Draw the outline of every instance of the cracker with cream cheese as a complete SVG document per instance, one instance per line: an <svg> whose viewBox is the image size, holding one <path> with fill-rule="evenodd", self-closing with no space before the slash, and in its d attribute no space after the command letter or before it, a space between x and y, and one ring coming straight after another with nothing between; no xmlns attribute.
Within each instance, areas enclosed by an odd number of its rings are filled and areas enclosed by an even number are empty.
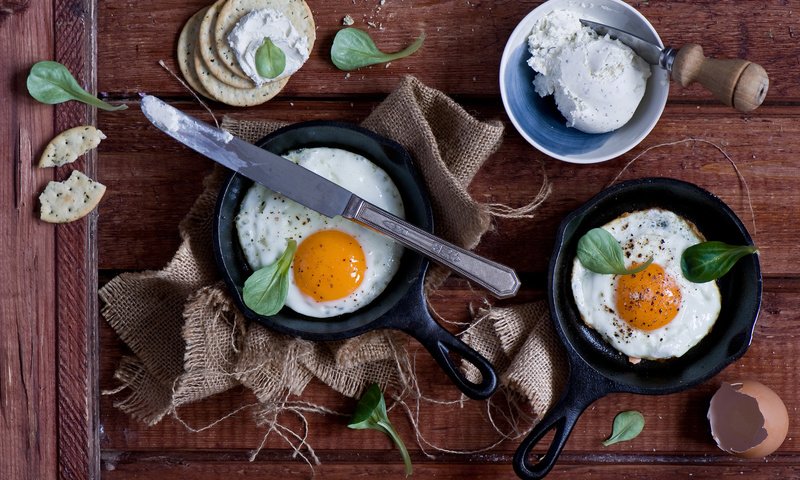
<svg viewBox="0 0 800 480"><path fill-rule="evenodd" d="M51 181L40 195L40 218L44 221L52 223L65 223L77 220L85 216L95 208L105 193L106 187L100 183L89 178L78 170L74 170L68 179L62 182Z"/></svg>
<svg viewBox="0 0 800 480"><path fill-rule="evenodd" d="M312 13L307 3L303 0L228 0L220 9L213 33L214 39L219 56L227 66L241 70L235 54L228 44L227 36L242 17L252 11L264 9L272 9L283 13L297 30L308 39L308 48L311 52L316 38L316 28Z"/></svg>
<svg viewBox="0 0 800 480"><path fill-rule="evenodd" d="M45 148L38 165L40 168L53 167L59 167L75 161L80 156L97 147L101 141L107 137L99 130L92 126L85 125L72 128L61 133L52 139Z"/></svg>

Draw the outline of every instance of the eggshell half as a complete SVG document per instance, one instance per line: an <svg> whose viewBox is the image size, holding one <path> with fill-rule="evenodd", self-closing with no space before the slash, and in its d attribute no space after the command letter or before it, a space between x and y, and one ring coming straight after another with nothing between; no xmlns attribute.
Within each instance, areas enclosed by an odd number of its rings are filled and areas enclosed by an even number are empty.
<svg viewBox="0 0 800 480"><path fill-rule="evenodd" d="M754 381L744 381L730 384L724 382L711 399L708 415L712 434L719 448L729 453L746 458L757 458L771 454L780 447L788 433L788 412L783 402L776 393L761 383Z"/></svg>

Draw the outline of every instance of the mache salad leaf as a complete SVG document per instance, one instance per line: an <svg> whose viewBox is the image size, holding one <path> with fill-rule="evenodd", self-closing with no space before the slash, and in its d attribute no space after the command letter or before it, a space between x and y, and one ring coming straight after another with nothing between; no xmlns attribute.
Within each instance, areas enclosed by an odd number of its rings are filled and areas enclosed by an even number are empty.
<svg viewBox="0 0 800 480"><path fill-rule="evenodd" d="M652 257L642 264L630 269L626 269L623 256L623 251L617 240L608 232L601 228L594 228L586 233L578 242L577 251L578 259L585 268L595 273L623 275L637 273L647 268L653 261Z"/></svg>
<svg viewBox="0 0 800 480"><path fill-rule="evenodd" d="M266 37L263 43L257 50L255 56L255 65L257 73L262 77L269 79L273 79L279 76L284 71L286 64L286 58L284 52L272 42L270 38Z"/></svg>
<svg viewBox="0 0 800 480"><path fill-rule="evenodd" d="M737 246L718 241L709 241L694 245L683 251L681 258L681 268L684 276L693 283L705 283L724 276L735 264L739 260L745 256L758 252L757 247L750 245Z"/></svg>
<svg viewBox="0 0 800 480"><path fill-rule="evenodd" d="M284 305L288 294L288 273L298 244L291 238L284 253L273 263L256 271L248 277L244 284L243 293L243 300L246 306L260 315L269 316L278 313Z"/></svg>
<svg viewBox="0 0 800 480"><path fill-rule="evenodd" d="M366 389L357 405L348 427L352 429L372 429L380 431L390 437L400 451L402 457L405 465L405 470L406 476L411 475L413 470L409 454L402 440L389 420L383 395L378 384L373 384Z"/></svg>
<svg viewBox="0 0 800 480"><path fill-rule="evenodd" d="M637 437L643 430L645 423L643 415L637 411L633 410L631 411L625 411L621 412L614 418L611 436L603 442L604 447L617 443L631 440Z"/></svg>
<svg viewBox="0 0 800 480"><path fill-rule="evenodd" d="M65 66L55 61L40 61L33 65L27 79L27 88L31 96L40 102L47 104L57 104L72 100L76 100L103 110L112 111L127 109L127 105L112 105L103 101L92 95L83 89Z"/></svg>
<svg viewBox="0 0 800 480"><path fill-rule="evenodd" d="M335 66L341 70L348 71L375 64L388 62L406 57L417 51L423 44L425 37L424 33L405 49L395 53L385 53L379 50L367 32L356 28L349 27L339 30L335 36L331 50L331 59Z"/></svg>

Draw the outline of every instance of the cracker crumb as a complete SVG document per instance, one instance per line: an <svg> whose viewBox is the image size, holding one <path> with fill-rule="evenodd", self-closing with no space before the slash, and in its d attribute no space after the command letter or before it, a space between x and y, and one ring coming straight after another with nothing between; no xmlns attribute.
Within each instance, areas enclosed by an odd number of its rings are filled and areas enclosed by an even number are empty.
<svg viewBox="0 0 800 480"><path fill-rule="evenodd" d="M349 79L351 75L349 72L345 75L345 77L343 78L348 79Z"/></svg>
<svg viewBox="0 0 800 480"><path fill-rule="evenodd" d="M386 63L384 68L389 68L391 64L391 62L388 62Z"/></svg>
<svg viewBox="0 0 800 480"><path fill-rule="evenodd" d="M342 20L342 24L346 26L350 26L354 24L355 23L353 18L349 15L346 15Z"/></svg>

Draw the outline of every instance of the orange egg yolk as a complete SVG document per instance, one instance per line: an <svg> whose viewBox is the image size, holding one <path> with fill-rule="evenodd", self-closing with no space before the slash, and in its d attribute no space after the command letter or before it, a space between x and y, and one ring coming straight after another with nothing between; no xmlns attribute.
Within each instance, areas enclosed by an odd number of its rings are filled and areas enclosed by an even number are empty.
<svg viewBox="0 0 800 480"><path fill-rule="evenodd" d="M681 302L681 294L678 286L674 279L660 265L653 263L644 270L635 274L618 276L616 287L616 305L617 311L621 318L634 328L647 331L656 329L664 326L674 319L678 312Z"/></svg>
<svg viewBox="0 0 800 480"><path fill-rule="evenodd" d="M305 238L298 246L293 263L294 282L301 292L319 302L337 300L348 296L362 283L366 269L365 256L362 247L353 236L338 230L321 230Z"/></svg>

